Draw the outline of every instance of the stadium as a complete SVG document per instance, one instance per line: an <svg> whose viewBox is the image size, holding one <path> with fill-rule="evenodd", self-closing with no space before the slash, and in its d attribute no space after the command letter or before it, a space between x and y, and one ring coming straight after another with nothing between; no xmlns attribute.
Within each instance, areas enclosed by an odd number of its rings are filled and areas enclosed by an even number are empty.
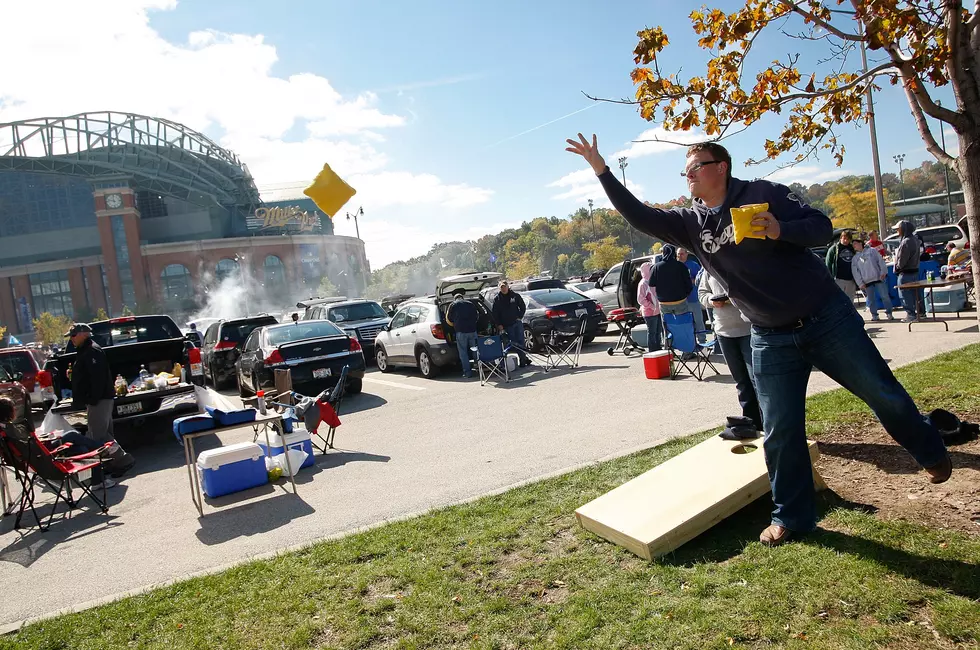
<svg viewBox="0 0 980 650"><path fill-rule="evenodd" d="M360 296L369 272L363 241L358 238L334 235L332 221L307 198L263 203L249 169L235 155L200 133L172 121L128 113L100 112L53 118L49 117L0 124L0 322L10 333L30 334L32 319L45 312L88 321L101 308L114 317L127 308L137 313L158 311L182 318L198 311L225 279L234 278L283 308L313 294L325 276L345 295Z"/></svg>

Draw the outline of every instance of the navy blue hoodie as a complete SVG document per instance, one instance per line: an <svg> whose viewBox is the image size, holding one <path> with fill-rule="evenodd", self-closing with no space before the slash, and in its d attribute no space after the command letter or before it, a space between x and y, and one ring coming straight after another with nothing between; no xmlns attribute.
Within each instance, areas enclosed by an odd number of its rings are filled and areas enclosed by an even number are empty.
<svg viewBox="0 0 980 650"><path fill-rule="evenodd" d="M608 169L598 177L613 205L632 226L645 233L694 252L707 271L722 282L733 302L752 324L762 327L783 327L810 315L839 289L822 261L807 248L826 245L833 238L833 228L829 217L805 203L785 186L766 181L745 181L733 178L729 182L726 198L719 210L713 211L696 199L691 208L659 209L645 205L633 196ZM768 203L770 211L780 223L779 240L746 238L736 247L730 208L757 203Z"/></svg>
<svg viewBox="0 0 980 650"><path fill-rule="evenodd" d="M676 248L670 244L665 244L662 249L662 260L655 264L652 269L649 282L650 286L655 288L658 300L662 303L674 303L687 301L693 285L689 268L676 258Z"/></svg>

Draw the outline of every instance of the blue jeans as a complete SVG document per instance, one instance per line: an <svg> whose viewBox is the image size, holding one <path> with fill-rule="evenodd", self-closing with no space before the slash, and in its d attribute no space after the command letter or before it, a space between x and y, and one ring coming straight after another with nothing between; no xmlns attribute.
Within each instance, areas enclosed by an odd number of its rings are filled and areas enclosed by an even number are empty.
<svg viewBox="0 0 980 650"><path fill-rule="evenodd" d="M702 344L706 342L706 326L704 318L704 313L701 304L696 299L694 300L689 299L688 303L690 307L690 311L693 313L698 342Z"/></svg>
<svg viewBox="0 0 980 650"><path fill-rule="evenodd" d="M762 419L758 398L755 389L752 374L752 353L750 336L736 337L728 337L716 335L720 348L730 372L736 383L736 389L743 416L752 420L758 430L763 430Z"/></svg>
<svg viewBox="0 0 980 650"><path fill-rule="evenodd" d="M654 316L642 317L647 327L647 347L650 352L658 351L662 349L662 316L658 314Z"/></svg>
<svg viewBox="0 0 980 650"><path fill-rule="evenodd" d="M865 292L868 307L871 313L873 319L877 319L879 304L882 306L887 315L891 316L892 310L892 305L888 293L886 285L884 281L880 281L872 284L866 285Z"/></svg>
<svg viewBox="0 0 980 650"><path fill-rule="evenodd" d="M471 365L472 354L471 349L477 346L477 332L456 332L456 343L458 354L462 368L463 376L468 378L472 376Z"/></svg>
<svg viewBox="0 0 980 650"><path fill-rule="evenodd" d="M925 309L924 290L920 288L918 289L902 289L902 285L905 284L919 281L918 273L900 273L897 277L897 282L902 298L903 306L909 318L913 318L917 315L924 315Z"/></svg>
<svg viewBox="0 0 980 650"><path fill-rule="evenodd" d="M531 363L526 355L524 347L525 345L524 326L522 321L519 320L509 325L505 326L505 332L508 337L510 347L517 353L522 364L526 364Z"/></svg>
<svg viewBox="0 0 980 650"><path fill-rule="evenodd" d="M806 443L805 412L806 389L812 367L816 367L868 404L888 433L925 468L944 461L946 451L939 433L918 410L908 393L898 381L865 331L863 320L843 293L836 291L828 301L796 326L773 329L754 327L751 335L752 369L762 412L765 435L765 454L775 507L771 522L798 532L807 532L816 527L816 511L812 470Z"/></svg>

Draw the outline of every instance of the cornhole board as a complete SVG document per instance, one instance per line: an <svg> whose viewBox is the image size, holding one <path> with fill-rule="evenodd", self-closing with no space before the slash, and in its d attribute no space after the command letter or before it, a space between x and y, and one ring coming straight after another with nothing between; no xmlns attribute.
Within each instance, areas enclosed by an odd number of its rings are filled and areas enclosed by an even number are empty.
<svg viewBox="0 0 980 650"><path fill-rule="evenodd" d="M648 560L674 550L770 491L770 487L763 449L763 439L732 441L713 436L709 439L584 505L577 509L575 514L582 527ZM807 440L811 464L819 457L817 442ZM826 485L814 469L814 482L817 489L825 489ZM756 449L745 454L744 445L754 445Z"/></svg>

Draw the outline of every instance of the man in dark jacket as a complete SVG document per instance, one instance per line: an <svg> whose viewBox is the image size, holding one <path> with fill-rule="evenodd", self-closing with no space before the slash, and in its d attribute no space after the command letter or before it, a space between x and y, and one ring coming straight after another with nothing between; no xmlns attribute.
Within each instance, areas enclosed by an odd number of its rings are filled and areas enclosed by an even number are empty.
<svg viewBox="0 0 980 650"><path fill-rule="evenodd" d="M525 352L524 347L525 343L523 321L522 321L526 308L524 300L518 293L511 291L506 281L500 281L499 290L493 301L492 310L492 315L497 326L498 332L507 334L511 345L517 353L520 359L520 365L525 366L531 363Z"/></svg>
<svg viewBox="0 0 980 650"><path fill-rule="evenodd" d="M479 315L474 304L465 298L465 290L461 288L454 291L454 300L450 305L447 311L446 318L448 324L454 328L457 349L464 377L469 379L472 375L471 364L471 350L477 346L477 334Z"/></svg>
<svg viewBox="0 0 980 650"><path fill-rule="evenodd" d="M71 369L72 396L74 408L85 408L87 415L87 430L86 435L99 445L112 440L115 444L109 449L107 468L114 478L120 477L135 465L135 460L118 445L113 434L114 392L114 384L111 371L104 352L91 338L92 329L89 325L82 323L75 323L67 334L76 352L76 357Z"/></svg>
<svg viewBox="0 0 980 650"><path fill-rule="evenodd" d="M894 271L897 277L897 282L901 293L903 305L906 311L906 317L902 322L911 322L916 320L917 316L925 315L924 289L902 289L901 285L919 281L920 243L913 224L909 221L902 220L896 226L900 239L895 255Z"/></svg>
<svg viewBox="0 0 980 650"><path fill-rule="evenodd" d="M682 262L678 260L676 247L671 244L665 244L661 250L662 259L654 265L651 274L649 284L654 288L663 313L680 314L691 312L691 308L687 300L693 287L693 281L688 267Z"/></svg>
<svg viewBox="0 0 980 650"><path fill-rule="evenodd" d="M568 140L568 151L581 155L592 167L614 207L636 229L694 252L706 270L721 282L732 302L752 324L751 344L752 366L765 429L765 453L775 508L770 526L761 533L760 542L774 546L816 527L816 510L812 469L806 441L805 403L808 380L814 365L867 403L887 430L926 470L935 484L949 479L953 467L938 430L918 410L912 399L899 383L864 329L864 322L820 260L807 248L823 245L832 238L833 227L828 216L809 206L786 187L767 181L744 181L731 177L731 155L718 143L697 144L688 149L684 175L694 200L691 208L660 209L642 204L616 179L599 153L595 136L590 144L580 133L578 140ZM751 223L754 236L735 243L731 208L765 203L768 207L754 216Z"/></svg>

